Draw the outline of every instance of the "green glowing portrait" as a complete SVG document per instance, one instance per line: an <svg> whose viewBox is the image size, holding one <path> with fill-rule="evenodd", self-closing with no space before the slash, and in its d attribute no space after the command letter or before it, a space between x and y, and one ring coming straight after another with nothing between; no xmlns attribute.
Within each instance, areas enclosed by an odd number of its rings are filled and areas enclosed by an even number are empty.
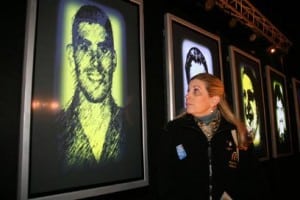
<svg viewBox="0 0 300 200"><path fill-rule="evenodd" d="M105 161L109 161L118 160L121 154L122 126L122 109L116 102L115 96L113 94L114 73L117 65L117 54L114 45L114 34L109 16L99 7L91 5L83 5L78 9L73 18L71 31L72 33L71 43L68 44L66 50L69 63L74 69L73 77L74 83L74 89L72 95L70 95L70 101L63 110L63 115L62 120L64 129L62 136L62 147L65 165L69 168L83 168L87 166L96 166Z"/></svg>
<svg viewBox="0 0 300 200"><path fill-rule="evenodd" d="M254 145L258 145L261 141L260 140L260 133L258 109L258 103L256 98L255 87L254 81L255 81L254 77L255 77L250 70L251 69L246 69L246 67L242 67L241 70L241 77L243 96L243 103L244 119L247 126L250 130L253 135L254 143Z"/></svg>

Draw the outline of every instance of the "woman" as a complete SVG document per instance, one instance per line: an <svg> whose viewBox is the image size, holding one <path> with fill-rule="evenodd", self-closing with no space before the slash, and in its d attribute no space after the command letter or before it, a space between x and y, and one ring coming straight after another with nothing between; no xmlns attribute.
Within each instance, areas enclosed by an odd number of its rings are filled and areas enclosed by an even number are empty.
<svg viewBox="0 0 300 200"><path fill-rule="evenodd" d="M225 92L224 85L220 79L213 75L206 73L199 73L190 80L188 90L186 97L186 112L176 118L168 123L161 136L159 154L158 182L160 199L165 200L174 200L178 199L193 200L203 200L207 199L211 200L230 199L238 200L251 199L267 199L263 194L263 190L259 191L264 183L259 168L258 162L253 152L253 147L251 139L244 124L236 118L225 99Z"/></svg>

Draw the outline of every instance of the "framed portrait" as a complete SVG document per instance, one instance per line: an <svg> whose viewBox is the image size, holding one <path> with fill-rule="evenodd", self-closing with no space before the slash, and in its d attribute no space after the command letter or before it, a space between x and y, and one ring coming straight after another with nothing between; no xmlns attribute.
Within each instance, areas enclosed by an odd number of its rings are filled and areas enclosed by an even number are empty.
<svg viewBox="0 0 300 200"><path fill-rule="evenodd" d="M79 199L97 196L147 186L148 180L147 136L145 86L144 50L143 0L121 1L99 0L29 0L28 4L23 77L20 140L19 170L18 181L18 200L49 199Z"/></svg>
<svg viewBox="0 0 300 200"><path fill-rule="evenodd" d="M269 152L267 135L266 126L265 107L264 100L264 94L262 80L262 76L261 65L260 60L245 52L235 46L229 45L230 64L232 77L232 81L234 104L234 109L239 118L243 120L252 136L254 145L255 151L257 155L260 160L264 160L269 159Z"/></svg>
<svg viewBox="0 0 300 200"><path fill-rule="evenodd" d="M283 73L276 69L268 65L266 67L267 82L267 86L269 101L270 119L272 138L271 136L272 146L272 154L274 158L292 154L292 139L290 127L289 110L287 90L286 77Z"/></svg>
<svg viewBox="0 0 300 200"><path fill-rule="evenodd" d="M166 63L167 85L168 107L168 120L172 119L179 114L185 109L185 95L187 91L189 79L198 73L202 73L204 72L214 74L222 79L222 73L221 50L220 37L205 30L189 22L170 13L165 13L165 35Z"/></svg>
<svg viewBox="0 0 300 200"><path fill-rule="evenodd" d="M296 120L297 130L298 140L298 144L300 144L300 80L296 78L292 78L293 95L294 99L295 112ZM300 150L300 145L298 145L299 147L299 152Z"/></svg>

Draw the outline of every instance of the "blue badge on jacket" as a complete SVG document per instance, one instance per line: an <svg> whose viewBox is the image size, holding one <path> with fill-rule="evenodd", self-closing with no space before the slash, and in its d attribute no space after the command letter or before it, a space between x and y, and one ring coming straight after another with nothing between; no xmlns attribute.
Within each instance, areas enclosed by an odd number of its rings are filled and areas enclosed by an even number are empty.
<svg viewBox="0 0 300 200"><path fill-rule="evenodd" d="M180 144L176 146L176 148L177 154L179 159L181 160L185 158L186 158L187 155L185 150L182 144Z"/></svg>

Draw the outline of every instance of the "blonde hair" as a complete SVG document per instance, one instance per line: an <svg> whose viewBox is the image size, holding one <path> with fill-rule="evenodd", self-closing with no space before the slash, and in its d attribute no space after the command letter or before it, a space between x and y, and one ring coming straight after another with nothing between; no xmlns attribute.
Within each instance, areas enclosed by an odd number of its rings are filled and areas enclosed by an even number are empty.
<svg viewBox="0 0 300 200"><path fill-rule="evenodd" d="M211 74L207 73L200 73L192 77L190 81L195 79L203 81L205 83L209 96L219 96L220 100L220 101L217 106L223 117L228 121L232 123L237 127L239 148L246 149L247 149L251 141L251 138L249 138L247 129L245 123L244 123L238 118L236 116L232 111L226 99L225 94L225 88L223 82L217 77Z"/></svg>

